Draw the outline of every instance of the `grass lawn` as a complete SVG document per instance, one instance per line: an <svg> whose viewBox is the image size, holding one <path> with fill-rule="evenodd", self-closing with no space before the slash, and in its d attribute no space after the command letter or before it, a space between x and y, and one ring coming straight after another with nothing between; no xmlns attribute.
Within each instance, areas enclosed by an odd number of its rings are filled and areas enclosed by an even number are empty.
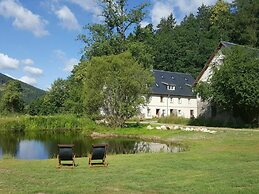
<svg viewBox="0 0 259 194"><path fill-rule="evenodd" d="M189 149L184 152L174 154L170 153L164 153L125 155L108 155L109 166L107 168L103 167L96 167L90 168L87 163L88 158L76 158L76 163L79 165L73 169L67 167L57 168L57 159L27 161L23 160L7 159L0 160L0 193L69 193L67 194L76 193L259 193L259 132L255 131L251 132L219 130L216 134L212 135L203 133L189 132L170 135L170 132L164 131L154 131L149 133L155 134L163 139L171 139L177 140L189 145ZM127 130L128 134L135 134L139 135L139 132L134 130ZM115 129L114 133L125 133ZM145 129L144 135L149 135Z"/></svg>

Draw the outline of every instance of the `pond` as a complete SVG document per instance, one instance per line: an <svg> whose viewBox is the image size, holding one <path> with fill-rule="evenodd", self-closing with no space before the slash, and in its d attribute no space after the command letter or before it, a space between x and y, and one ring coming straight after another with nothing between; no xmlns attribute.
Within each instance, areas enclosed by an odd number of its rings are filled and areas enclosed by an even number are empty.
<svg viewBox="0 0 259 194"><path fill-rule="evenodd" d="M178 144L167 144L155 142L142 141L137 139L117 138L110 138L94 139L89 136L83 136L79 134L74 133L64 134L63 133L57 134L52 134L40 133L28 135L23 134L11 133L0 133L0 159L5 155L13 157L17 159L23 159L27 160L40 159L40 160L44 159L55 158L58 151L57 144L74 144L74 152L77 157L85 157L90 153L92 144L100 143L104 143L108 144L108 154L129 154L155 152L169 152L173 153L180 152L184 150L184 148Z"/></svg>

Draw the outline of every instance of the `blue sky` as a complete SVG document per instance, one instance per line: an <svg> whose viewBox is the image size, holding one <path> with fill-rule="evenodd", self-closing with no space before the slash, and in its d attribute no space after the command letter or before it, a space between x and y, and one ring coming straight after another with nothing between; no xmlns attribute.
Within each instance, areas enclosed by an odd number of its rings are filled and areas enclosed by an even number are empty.
<svg viewBox="0 0 259 194"><path fill-rule="evenodd" d="M76 41L77 34L83 33L82 28L85 24L100 22L100 18L101 10L96 0L0 0L0 72L45 90L50 87L54 80L58 78L65 78L69 76L74 64L77 64L80 58L83 45L80 41ZM217 0L146 0L151 5L147 8L148 14L141 24L144 26L150 22L156 26L161 18L173 13L179 23L185 15L191 13L196 13L199 6L203 3L207 5L213 5ZM129 8L143 2L144 0L128 0Z"/></svg>

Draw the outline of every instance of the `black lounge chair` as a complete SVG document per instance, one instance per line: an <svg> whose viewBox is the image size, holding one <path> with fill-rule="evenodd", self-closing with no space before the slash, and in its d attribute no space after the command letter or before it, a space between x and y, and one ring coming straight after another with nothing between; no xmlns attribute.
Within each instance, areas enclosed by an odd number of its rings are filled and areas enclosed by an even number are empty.
<svg viewBox="0 0 259 194"><path fill-rule="evenodd" d="M97 165L101 165L108 166L108 163L106 157L107 148L107 144L94 144L96 145L92 145L92 153L89 158L89 164L90 166Z"/></svg>
<svg viewBox="0 0 259 194"><path fill-rule="evenodd" d="M61 167L63 165L69 165L74 167L75 165L75 159L74 161L75 156L73 152L73 146L75 145L71 144L58 144L59 153L58 156L59 167ZM73 163L68 163L66 162L70 161ZM62 161L64 161L67 163L62 163Z"/></svg>

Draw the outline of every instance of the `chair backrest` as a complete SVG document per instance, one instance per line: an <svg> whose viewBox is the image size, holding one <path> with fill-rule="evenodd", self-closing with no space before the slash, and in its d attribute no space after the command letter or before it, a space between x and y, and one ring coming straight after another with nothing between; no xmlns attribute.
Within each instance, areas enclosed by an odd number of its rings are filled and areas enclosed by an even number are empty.
<svg viewBox="0 0 259 194"><path fill-rule="evenodd" d="M73 160L73 155L74 157L73 150L73 146L75 145L71 144L60 144L58 145L59 151L59 159L62 160Z"/></svg>
<svg viewBox="0 0 259 194"><path fill-rule="evenodd" d="M97 145L92 145L92 160L100 160L104 159L104 158L106 155L106 151L107 145L105 144L95 144Z"/></svg>

